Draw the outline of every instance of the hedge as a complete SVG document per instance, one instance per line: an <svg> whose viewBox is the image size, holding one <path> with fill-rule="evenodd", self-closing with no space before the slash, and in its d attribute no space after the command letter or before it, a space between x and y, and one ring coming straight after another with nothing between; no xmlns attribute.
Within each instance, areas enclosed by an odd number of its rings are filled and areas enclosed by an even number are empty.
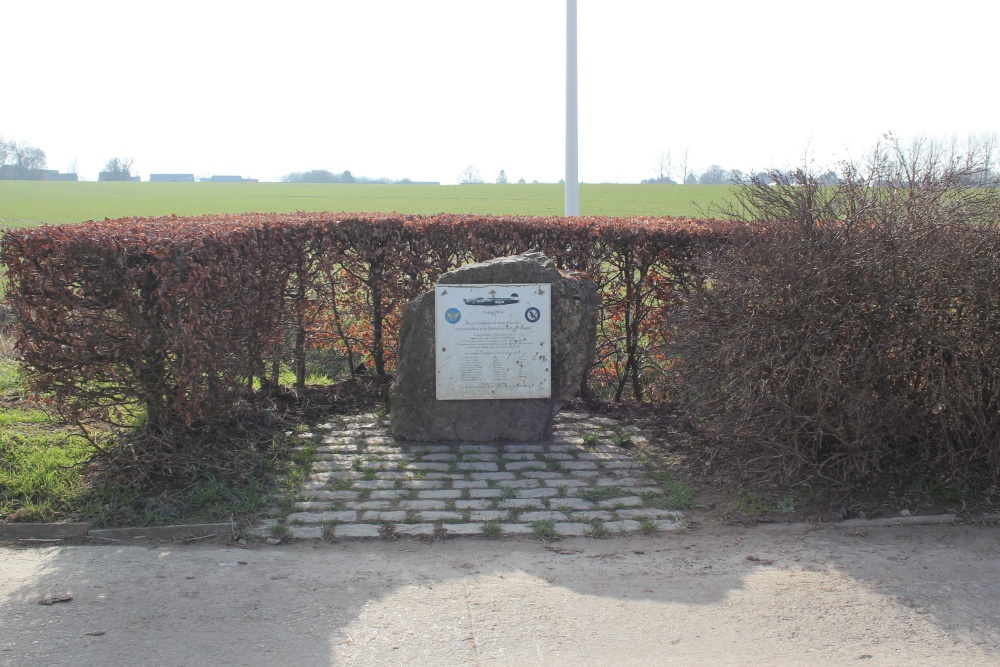
<svg viewBox="0 0 1000 667"><path fill-rule="evenodd" d="M402 309L408 301L433 286L438 275L466 263L533 250L544 252L562 268L587 272L599 285L603 300L596 365L588 389L615 398L640 400L661 391L670 362L665 348L671 332L661 324L694 255L725 237L726 223L667 218L562 218L303 213L295 215L234 215L182 218L123 219L7 231L0 243L0 260L7 265L9 298L19 323L17 347L37 391L49 392L68 415L90 414L117 424L142 417L152 427L195 426L227 419L255 386L274 387L281 359L291 360L299 385L306 379L305 354L311 347L334 347L347 359L352 372L366 366L377 376L391 375Z"/></svg>

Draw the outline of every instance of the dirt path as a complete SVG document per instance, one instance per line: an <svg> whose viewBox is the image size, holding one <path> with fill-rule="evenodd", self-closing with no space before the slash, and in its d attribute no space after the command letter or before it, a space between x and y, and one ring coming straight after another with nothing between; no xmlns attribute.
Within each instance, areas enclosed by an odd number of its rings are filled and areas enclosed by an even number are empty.
<svg viewBox="0 0 1000 667"><path fill-rule="evenodd" d="M288 665L738 665L996 665L1000 657L1000 529L965 526L922 526L849 529L797 525L748 528L705 526L688 533L600 540L582 538L554 543L460 539L426 543L414 540L303 544L247 549L216 545L143 545L0 549L0 665ZM72 595L71 601L40 604L59 595Z"/></svg>

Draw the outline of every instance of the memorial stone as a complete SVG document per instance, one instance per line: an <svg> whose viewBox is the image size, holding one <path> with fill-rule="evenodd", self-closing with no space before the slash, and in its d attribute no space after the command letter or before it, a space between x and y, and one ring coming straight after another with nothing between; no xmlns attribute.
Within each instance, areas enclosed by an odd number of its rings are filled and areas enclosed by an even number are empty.
<svg viewBox="0 0 1000 667"><path fill-rule="evenodd" d="M550 436L553 419L563 399L576 393L595 353L599 298L595 284L580 273L561 271L541 253L533 252L461 267L440 277L436 288L415 299L404 310L396 375L390 394L390 434L399 439L421 441L539 441Z"/></svg>

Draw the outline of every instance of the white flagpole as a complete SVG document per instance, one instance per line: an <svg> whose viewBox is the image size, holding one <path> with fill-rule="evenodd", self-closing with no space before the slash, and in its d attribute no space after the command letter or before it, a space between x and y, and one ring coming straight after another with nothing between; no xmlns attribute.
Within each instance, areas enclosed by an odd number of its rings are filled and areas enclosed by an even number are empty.
<svg viewBox="0 0 1000 667"><path fill-rule="evenodd" d="M566 163L565 186L565 216L579 216L578 147L577 79L577 0L567 0L566 110Z"/></svg>

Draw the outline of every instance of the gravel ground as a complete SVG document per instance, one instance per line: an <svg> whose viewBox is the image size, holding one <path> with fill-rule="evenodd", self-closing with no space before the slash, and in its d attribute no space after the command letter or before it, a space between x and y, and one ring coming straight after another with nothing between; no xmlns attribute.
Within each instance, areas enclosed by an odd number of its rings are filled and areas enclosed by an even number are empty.
<svg viewBox="0 0 1000 667"><path fill-rule="evenodd" d="M816 527L802 524L742 528L703 523L697 529L664 535L572 539L548 543L526 538L491 541L481 539L308 542L249 548L204 543L0 548L0 665L295 665L845 665L1000 665L1000 528L962 525Z"/></svg>

